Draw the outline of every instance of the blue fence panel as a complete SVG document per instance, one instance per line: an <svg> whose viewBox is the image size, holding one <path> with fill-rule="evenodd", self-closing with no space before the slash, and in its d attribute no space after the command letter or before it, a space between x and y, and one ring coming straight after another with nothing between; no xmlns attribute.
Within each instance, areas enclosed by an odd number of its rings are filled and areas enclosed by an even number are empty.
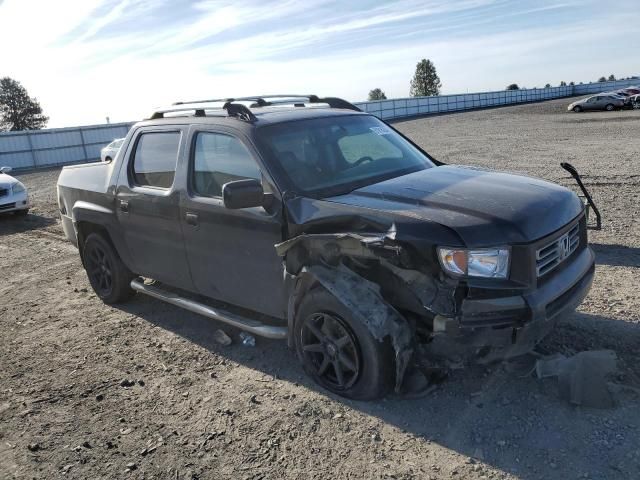
<svg viewBox="0 0 640 480"><path fill-rule="evenodd" d="M1 137L2 141L0 141L0 154L5 153L17 151L30 150L31 148L28 137L23 134L17 134L13 135L8 135Z"/></svg>
<svg viewBox="0 0 640 480"><path fill-rule="evenodd" d="M73 163L86 161L85 153L82 146L77 146L71 147L58 148L50 150L39 150L35 151L35 158L37 167L57 165L67 163Z"/></svg>
<svg viewBox="0 0 640 480"><path fill-rule="evenodd" d="M23 152L0 152L0 166L10 166L16 169L23 168L30 168L34 166L34 160L33 155L31 151L25 151Z"/></svg>

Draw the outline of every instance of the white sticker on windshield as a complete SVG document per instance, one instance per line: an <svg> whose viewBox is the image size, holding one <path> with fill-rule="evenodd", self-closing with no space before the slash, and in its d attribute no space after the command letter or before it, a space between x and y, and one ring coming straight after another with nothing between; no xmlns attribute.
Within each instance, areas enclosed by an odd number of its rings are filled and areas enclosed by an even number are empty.
<svg viewBox="0 0 640 480"><path fill-rule="evenodd" d="M391 130L385 127L370 127L370 130L378 135L384 135L391 134Z"/></svg>

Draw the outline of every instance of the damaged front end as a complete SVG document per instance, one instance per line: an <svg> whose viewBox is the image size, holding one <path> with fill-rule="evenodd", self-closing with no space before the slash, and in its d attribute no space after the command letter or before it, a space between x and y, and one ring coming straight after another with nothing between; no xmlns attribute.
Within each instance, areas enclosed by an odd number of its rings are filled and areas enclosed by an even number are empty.
<svg viewBox="0 0 640 480"><path fill-rule="evenodd" d="M515 276L520 282L496 284L448 276L439 267L437 261L425 259L424 252L418 253L412 243L400 241L394 224L385 234L347 233L333 233L301 234L275 246L277 253L284 258L285 274L289 295L288 314L289 332L293 331L297 308L306 293L318 283L353 313L353 318L365 325L373 337L379 341L389 340L395 352L395 390L400 394L408 368L413 366L424 372L444 372L453 367L473 363L484 363L522 355L532 350L539 341L550 332L559 316L574 309L587 296L593 277L593 252L586 245L586 238L581 242L584 246L556 273L543 281L524 281L529 271L524 267ZM515 262L534 256L536 249L549 240L543 237L539 242L513 249Z"/></svg>
<svg viewBox="0 0 640 480"><path fill-rule="evenodd" d="M458 282L428 269L426 264L419 265L410 252L395 239L395 231L393 227L384 235L371 235L355 233L321 234L302 234L275 246L277 253L284 258L286 279L290 286L288 315L289 331L292 332L297 309L303 296L314 284L320 284L353 313L354 318L366 326L373 337L380 342L389 340L395 352L395 391L400 392L405 374L413 359L420 339L428 341L433 330L433 319L440 315L456 315L456 289ZM294 341L290 338L290 347Z"/></svg>

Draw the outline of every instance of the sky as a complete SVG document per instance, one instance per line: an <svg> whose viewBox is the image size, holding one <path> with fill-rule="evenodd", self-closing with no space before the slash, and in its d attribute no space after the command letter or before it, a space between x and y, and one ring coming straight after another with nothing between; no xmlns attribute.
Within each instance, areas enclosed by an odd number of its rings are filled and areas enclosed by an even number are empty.
<svg viewBox="0 0 640 480"><path fill-rule="evenodd" d="M389 98L406 97L417 62L424 57L433 60L442 83L442 94L501 90L512 82L527 87L555 85L563 81L588 82L613 73L617 77L640 75L640 24L637 20L639 0L563 0L402 0L372 1L285 0L0 0L0 77L9 76L21 82L40 103L50 119L49 128L104 123L107 116L113 122L138 120L149 116L155 107L186 100L280 93L317 94L321 96L339 96L352 101L366 100L369 90L380 87Z"/></svg>

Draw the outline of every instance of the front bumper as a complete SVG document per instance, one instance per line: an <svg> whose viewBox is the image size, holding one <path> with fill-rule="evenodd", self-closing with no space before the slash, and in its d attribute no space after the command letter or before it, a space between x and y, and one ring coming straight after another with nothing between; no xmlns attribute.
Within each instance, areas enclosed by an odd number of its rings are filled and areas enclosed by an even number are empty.
<svg viewBox="0 0 640 480"><path fill-rule="evenodd" d="M543 284L531 292L513 296L471 300L467 299L462 302L460 317L451 320L442 333L434 335L433 343L447 344L459 353L464 349L466 356L483 355L483 360L514 357L529 352L553 329L559 318L574 311L586 297L591 287L595 270L595 256L591 248L586 247L577 254L568 265ZM504 318L512 318L509 323L505 323Z"/></svg>
<svg viewBox="0 0 640 480"><path fill-rule="evenodd" d="M0 214L5 213L28 209L31 207L28 196L27 191L16 194L11 193L11 194L0 197Z"/></svg>

